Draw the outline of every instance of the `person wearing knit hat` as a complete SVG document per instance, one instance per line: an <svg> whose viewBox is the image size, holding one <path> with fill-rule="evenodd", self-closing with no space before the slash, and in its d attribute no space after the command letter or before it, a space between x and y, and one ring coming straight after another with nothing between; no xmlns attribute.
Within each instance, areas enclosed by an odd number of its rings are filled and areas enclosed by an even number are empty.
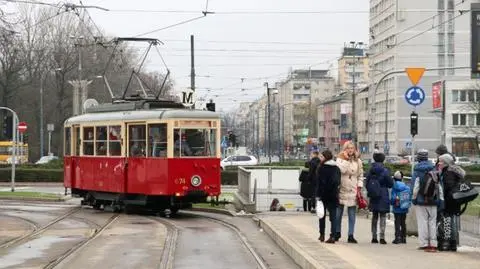
<svg viewBox="0 0 480 269"><path fill-rule="evenodd" d="M435 168L432 162L428 158L428 150L420 149L417 153L416 158L418 162L414 166L411 183L412 195L412 202L415 206L415 212L417 220L418 230L419 249L427 251L436 251L437 241L436 235L437 231L436 225L437 221L437 200L433 199L428 199L420 190L420 186L424 185L426 181L425 177L429 172L434 170Z"/></svg>
<svg viewBox="0 0 480 269"><path fill-rule="evenodd" d="M390 201L394 215L395 234L395 238L392 243L395 244L402 244L406 243L406 217L410 204L411 190L409 186L402 182L403 177L403 173L400 171L396 171L393 176L395 181L391 193Z"/></svg>
<svg viewBox="0 0 480 269"><path fill-rule="evenodd" d="M374 153L373 156L374 161L379 163L383 163L385 160L385 155L383 153L379 152L378 153Z"/></svg>
<svg viewBox="0 0 480 269"><path fill-rule="evenodd" d="M436 153L438 157L445 154L450 154L452 157L454 162L456 161L456 157L451 153L448 150L446 146L442 144L443 145L440 145L436 148L435 153ZM439 160L437 159L435 166L438 167Z"/></svg>
<svg viewBox="0 0 480 269"><path fill-rule="evenodd" d="M416 160L419 161L417 162L424 161L428 160L428 150L424 149L420 149L420 151L419 149L416 156Z"/></svg>
<svg viewBox="0 0 480 269"><path fill-rule="evenodd" d="M382 153L375 153L373 156L374 161L366 177L367 194L369 198L369 209L372 213L372 220L371 224L372 238L371 243L376 244L376 243L387 244L385 240L386 218L386 214L390 212L389 192L389 188L392 188L393 182L390 172L384 165L385 155ZM377 237L377 225L380 227L379 241ZM378 225L379 220L380 220L380 224Z"/></svg>

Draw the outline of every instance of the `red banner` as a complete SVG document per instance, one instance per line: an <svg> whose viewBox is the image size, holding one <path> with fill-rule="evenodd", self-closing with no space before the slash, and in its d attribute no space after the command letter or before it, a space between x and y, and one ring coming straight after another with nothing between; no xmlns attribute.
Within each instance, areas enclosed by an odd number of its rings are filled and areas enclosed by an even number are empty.
<svg viewBox="0 0 480 269"><path fill-rule="evenodd" d="M442 89L443 83L442 81L438 81L438 82L433 83L432 88L432 93L433 109L441 109L442 107Z"/></svg>

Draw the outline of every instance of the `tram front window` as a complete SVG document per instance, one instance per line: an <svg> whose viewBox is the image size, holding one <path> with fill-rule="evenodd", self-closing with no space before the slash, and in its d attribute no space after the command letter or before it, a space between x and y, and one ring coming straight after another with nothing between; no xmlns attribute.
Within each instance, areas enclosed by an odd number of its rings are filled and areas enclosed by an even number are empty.
<svg viewBox="0 0 480 269"><path fill-rule="evenodd" d="M174 155L177 157L211 157L216 156L216 130L212 129L174 129Z"/></svg>

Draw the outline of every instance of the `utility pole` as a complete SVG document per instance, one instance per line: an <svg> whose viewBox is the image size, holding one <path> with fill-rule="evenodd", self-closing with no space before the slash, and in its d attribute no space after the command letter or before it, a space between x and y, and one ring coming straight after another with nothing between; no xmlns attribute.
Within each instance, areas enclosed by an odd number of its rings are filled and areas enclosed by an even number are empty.
<svg viewBox="0 0 480 269"><path fill-rule="evenodd" d="M194 52L194 35L191 35L190 37L191 55L191 89L194 93L195 91L195 76ZM194 110L195 108L195 102L192 107Z"/></svg>
<svg viewBox="0 0 480 269"><path fill-rule="evenodd" d="M352 135L352 140L356 147L357 143L356 126L356 101L355 82L356 73L355 75L356 60L356 57L354 54L353 59L353 66L352 93Z"/></svg>
<svg viewBox="0 0 480 269"><path fill-rule="evenodd" d="M385 155L389 155L389 149L390 149L388 141L388 112L389 94L389 90L387 87L385 93L386 94L385 113L385 125L384 132L385 130L384 139L384 153Z"/></svg>
<svg viewBox="0 0 480 269"><path fill-rule="evenodd" d="M44 117L43 92L44 76L42 75L40 79L41 79L40 82L40 158L44 156Z"/></svg>

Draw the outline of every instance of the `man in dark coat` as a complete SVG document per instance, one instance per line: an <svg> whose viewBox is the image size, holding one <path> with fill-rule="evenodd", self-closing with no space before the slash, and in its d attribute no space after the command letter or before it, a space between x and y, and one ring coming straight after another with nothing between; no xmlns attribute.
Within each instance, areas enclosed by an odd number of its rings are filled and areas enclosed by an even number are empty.
<svg viewBox="0 0 480 269"><path fill-rule="evenodd" d="M339 202L338 200L340 180L341 175L340 170L333 159L333 154L328 150L322 151L323 161L319 166L318 165L316 183L316 197L323 202L325 211L328 211L331 228L330 236L326 243L335 243L336 223L336 210ZM319 219L319 229L320 235L319 240L323 242L325 238L325 223L326 213L323 218Z"/></svg>
<svg viewBox="0 0 480 269"><path fill-rule="evenodd" d="M370 198L369 205L369 210L373 213L371 226L372 236L372 243L378 243L377 236L377 227L379 216L380 216L380 244L386 244L385 238L386 220L386 214L390 212L389 188L392 188L394 182L390 175L389 170L384 165L385 155L382 153L375 153L373 156L374 161L368 173L366 183L368 194ZM373 185L378 186L377 195L373 195Z"/></svg>

